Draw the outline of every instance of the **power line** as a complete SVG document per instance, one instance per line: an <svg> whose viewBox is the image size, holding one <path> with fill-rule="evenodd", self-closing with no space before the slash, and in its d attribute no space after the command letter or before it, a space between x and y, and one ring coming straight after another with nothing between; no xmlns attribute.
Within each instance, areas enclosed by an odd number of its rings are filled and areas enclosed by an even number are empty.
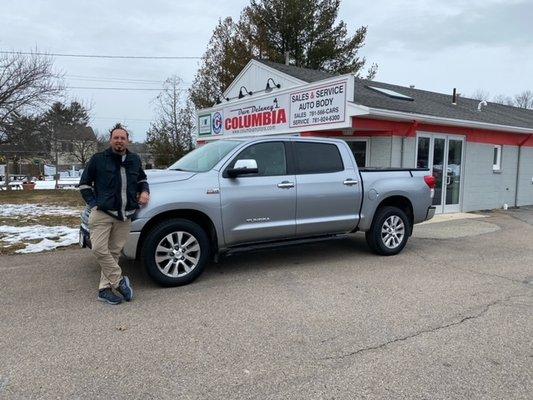
<svg viewBox="0 0 533 400"><path fill-rule="evenodd" d="M194 56L142 56L108 55L79 54L53 53L29 52L7 51L0 51L1 54L9 54L32 55L50 56L59 57L89 58L96 58L119 59L152 59L156 60L159 59L163 60L176 59L181 59L185 60L190 59L202 59L202 57Z"/></svg>
<svg viewBox="0 0 533 400"><path fill-rule="evenodd" d="M162 82L163 81L149 80L136 80L130 79L108 78L92 78L74 77L70 75L67 77L72 80L78 81L99 82L107 82L128 83L151 84L161 84Z"/></svg>
<svg viewBox="0 0 533 400"><path fill-rule="evenodd" d="M137 88L115 87L101 87L81 86L67 86L68 89L81 89L100 90L104 90L135 91L162 91L166 89L164 88Z"/></svg>
<svg viewBox="0 0 533 400"><path fill-rule="evenodd" d="M161 91L165 89L161 88L130 88L110 87L92 87L72 86L67 87L70 89L81 89L102 90L114 90L135 91Z"/></svg>
<svg viewBox="0 0 533 400"><path fill-rule="evenodd" d="M154 81L152 80L141 79L125 77L111 77L91 76L83 75L71 74L67 74L67 76L72 77L78 78L97 79L101 78L106 79L114 79L123 80L140 81L161 82L161 80Z"/></svg>
<svg viewBox="0 0 533 400"><path fill-rule="evenodd" d="M119 121L122 120L127 121L146 122L151 122L154 120L148 119L131 118L125 117L119 117L121 118L113 117L92 117L92 119L111 120L115 120Z"/></svg>
<svg viewBox="0 0 533 400"><path fill-rule="evenodd" d="M151 84L160 84L164 81L156 80L142 80L132 79L110 78L101 78L93 77L95 78L90 77L84 78L86 77L80 77L78 78L72 75L68 75L70 80L78 81L97 82L101 82L124 83L128 83ZM192 82L185 82L181 82L185 85L190 85Z"/></svg>

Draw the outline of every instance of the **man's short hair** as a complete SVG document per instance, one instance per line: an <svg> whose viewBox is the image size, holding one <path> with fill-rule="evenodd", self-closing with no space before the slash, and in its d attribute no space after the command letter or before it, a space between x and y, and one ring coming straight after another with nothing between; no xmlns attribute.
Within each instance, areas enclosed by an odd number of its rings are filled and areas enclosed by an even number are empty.
<svg viewBox="0 0 533 400"><path fill-rule="evenodd" d="M119 122L117 122L109 131L109 137L111 138L114 131L117 130L124 130L126 133L129 140L129 133L127 129Z"/></svg>

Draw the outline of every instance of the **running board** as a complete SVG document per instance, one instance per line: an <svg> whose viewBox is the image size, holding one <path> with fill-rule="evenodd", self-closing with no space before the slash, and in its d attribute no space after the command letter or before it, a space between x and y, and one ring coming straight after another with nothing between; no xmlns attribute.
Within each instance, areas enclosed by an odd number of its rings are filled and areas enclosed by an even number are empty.
<svg viewBox="0 0 533 400"><path fill-rule="evenodd" d="M342 239L349 236L346 234L331 234L333 235L317 236L308 238L300 239L290 239L281 241L277 241L239 246L229 248L221 253L225 256L230 256L239 253L255 251L260 250L266 250L275 248L286 247L299 244L305 244L324 241L329 240Z"/></svg>

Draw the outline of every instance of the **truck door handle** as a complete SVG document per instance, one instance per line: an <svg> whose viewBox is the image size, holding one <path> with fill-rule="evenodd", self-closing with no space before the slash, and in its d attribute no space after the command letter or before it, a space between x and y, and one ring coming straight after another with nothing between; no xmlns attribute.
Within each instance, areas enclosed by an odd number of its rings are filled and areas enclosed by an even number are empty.
<svg viewBox="0 0 533 400"><path fill-rule="evenodd" d="M293 188L295 183L287 181L284 181L278 184L277 185L278 188L283 188L281 189L289 188Z"/></svg>
<svg viewBox="0 0 533 400"><path fill-rule="evenodd" d="M343 183L344 185L349 186L357 185L358 183L358 181L353 179L346 179Z"/></svg>

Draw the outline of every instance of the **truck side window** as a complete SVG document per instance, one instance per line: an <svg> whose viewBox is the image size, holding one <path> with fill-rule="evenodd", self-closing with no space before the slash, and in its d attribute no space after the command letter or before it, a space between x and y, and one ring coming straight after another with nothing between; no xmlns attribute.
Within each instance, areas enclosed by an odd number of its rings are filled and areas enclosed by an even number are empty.
<svg viewBox="0 0 533 400"><path fill-rule="evenodd" d="M298 167L298 174L308 174L329 173L343 171L344 169L342 159L337 146L333 144L323 143L299 142L294 142L295 155Z"/></svg>
<svg viewBox="0 0 533 400"><path fill-rule="evenodd" d="M237 160L244 159L252 159L256 160L258 167L258 174L248 176L270 176L287 175L287 165L285 151L285 146L283 142L267 142L252 145L243 150L231 163L230 168L234 165Z"/></svg>

